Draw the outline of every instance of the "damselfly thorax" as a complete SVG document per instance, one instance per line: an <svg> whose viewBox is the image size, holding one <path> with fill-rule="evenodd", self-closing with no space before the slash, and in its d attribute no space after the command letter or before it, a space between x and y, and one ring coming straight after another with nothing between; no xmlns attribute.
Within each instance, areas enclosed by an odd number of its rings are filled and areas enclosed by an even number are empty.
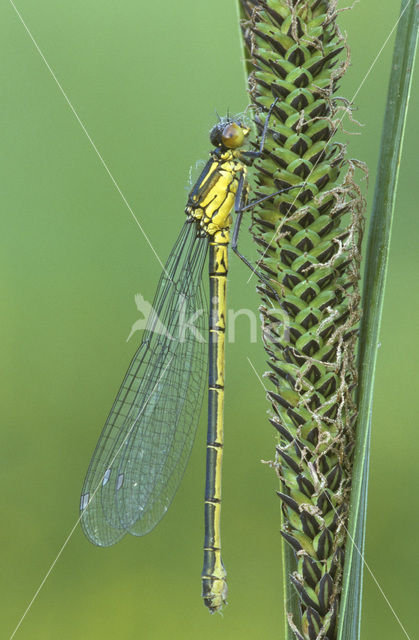
<svg viewBox="0 0 419 640"><path fill-rule="evenodd" d="M211 152L209 160L190 193L185 211L187 215L199 222L201 228L206 235L213 236L216 241L225 243L230 241L229 230L233 221L231 214L234 208L239 187L241 183L247 195L247 171L240 148L244 143L250 130L236 121L226 122L221 121L213 130L211 137L215 144L220 144ZM226 147L227 143L231 148Z"/></svg>

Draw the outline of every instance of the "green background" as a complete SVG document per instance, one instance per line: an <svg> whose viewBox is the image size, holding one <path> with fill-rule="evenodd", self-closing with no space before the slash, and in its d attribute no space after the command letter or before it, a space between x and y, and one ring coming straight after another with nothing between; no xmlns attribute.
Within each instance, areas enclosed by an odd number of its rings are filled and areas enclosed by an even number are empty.
<svg viewBox="0 0 419 640"><path fill-rule="evenodd" d="M0 447L1 505L0 636L8 639L77 520L80 488L91 452L139 336L125 342L131 326L139 316L133 298L138 291L151 301L160 266L8 1L0 4L1 88L2 231L0 237L2 326L1 391L2 422ZM261 343L250 344L247 320L237 321L237 339L228 348L223 524L224 558L229 575L229 604L222 616L209 616L200 599L200 583L203 506L205 419L203 412L190 464L173 506L158 528L143 539L128 537L108 550L93 547L77 528L15 637L32 639L185 639L283 637L279 505L276 477L260 460L273 458L275 437L265 415L268 407L259 382L247 359L262 373L265 359ZM159 255L164 260L182 222L190 168L209 151L208 131L214 120L214 112L240 111L247 105L234 1L230 0L137 1L77 0L66 2L19 0L17 7ZM418 259L417 173L418 87L413 91L402 163L375 391L366 561L410 635L417 627L417 461ZM347 31L353 62L339 92L351 98L396 21L399 4L370 0L341 15L341 27ZM393 38L357 96L355 116L365 125L360 129L346 119L351 155L369 163L371 202ZM396 639L406 637L368 571L365 577L363 638ZM229 297L230 307L257 309L258 299L244 266L232 258ZM245 228L241 239L247 255L256 255Z"/></svg>

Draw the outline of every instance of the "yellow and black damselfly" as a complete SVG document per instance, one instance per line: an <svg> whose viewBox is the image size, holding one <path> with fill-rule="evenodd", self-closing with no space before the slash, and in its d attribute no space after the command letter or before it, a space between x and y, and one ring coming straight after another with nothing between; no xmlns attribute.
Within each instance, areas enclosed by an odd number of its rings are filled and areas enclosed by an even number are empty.
<svg viewBox="0 0 419 640"><path fill-rule="evenodd" d="M153 311L139 347L130 365L113 405L89 465L81 496L82 527L88 538L97 546L110 546L128 533L139 536L149 533L165 514L179 485L189 458L199 418L209 360L207 457L206 464L204 561L202 575L204 602L212 612L221 609L227 597L226 574L221 557L220 522L221 500L221 468L223 448L223 425L226 306L227 253L230 240L231 212L235 209L237 215L232 236L232 248L260 278L270 285L238 251L237 240L243 212L255 205L247 202L248 187L246 166L261 154L274 102L266 118L259 151L242 151L250 130L240 122L229 117L220 120L210 133L213 148L210 158L189 195L186 210L186 219L162 273L152 307ZM201 275L209 248L209 313ZM202 337L207 330L209 338L209 349ZM194 316L193 328L184 319ZM278 297L272 288L272 298Z"/></svg>

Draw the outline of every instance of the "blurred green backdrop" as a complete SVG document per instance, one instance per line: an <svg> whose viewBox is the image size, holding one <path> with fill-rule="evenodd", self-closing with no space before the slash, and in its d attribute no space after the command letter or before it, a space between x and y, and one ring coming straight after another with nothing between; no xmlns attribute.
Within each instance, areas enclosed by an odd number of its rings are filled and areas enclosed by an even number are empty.
<svg viewBox="0 0 419 640"><path fill-rule="evenodd" d="M90 455L139 336L125 340L138 315L133 298L138 291L151 301L160 268L155 258L9 2L1 4L2 223L1 246L2 359L1 498L1 637L9 637L78 517L79 492ZM39 639L226 639L283 636L279 510L275 475L259 461L273 458L275 436L265 416L268 403L247 357L260 373L265 369L262 344L249 344L248 320L238 320L236 342L228 346L228 372L223 524L224 557L229 576L229 605L222 616L209 616L200 599L200 581L203 508L205 416L201 418L196 444L183 484L167 516L153 533L139 540L130 536L109 550L94 548L77 528L17 634L17 638ZM182 220L190 166L207 155L214 112L240 111L247 105L234 1L201 2L76 0L70 3L21 0L16 5L160 256L165 258ZM417 371L419 318L417 240L419 234L417 177L418 87L413 92L402 164L375 392L366 561L409 633L416 629L418 556L411 551L417 547ZM339 92L351 98L397 19L398 4L371 0L340 16L352 50L352 64ZM346 120L351 155L369 163L373 186L392 47L391 39L358 95L356 116L365 126L360 130ZM363 638L394 640L405 636L370 575L366 573ZM229 298L230 307L257 309L258 299L244 266L232 258ZM247 255L255 254L246 230L241 237Z"/></svg>

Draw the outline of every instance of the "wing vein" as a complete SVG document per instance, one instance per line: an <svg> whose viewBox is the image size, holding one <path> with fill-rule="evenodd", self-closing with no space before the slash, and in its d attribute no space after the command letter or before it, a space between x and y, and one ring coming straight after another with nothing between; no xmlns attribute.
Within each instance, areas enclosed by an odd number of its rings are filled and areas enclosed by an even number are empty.
<svg viewBox="0 0 419 640"><path fill-rule="evenodd" d="M192 447L201 408L207 368L207 300L202 283L202 273L208 249L208 240L197 236L196 224L185 223L167 261L156 291L150 316L140 345L131 362L115 400L91 460L82 491L82 526L89 539L97 545L106 546L113 544L128 532L137 535L143 535L152 529L164 515L176 491L184 472Z"/></svg>

